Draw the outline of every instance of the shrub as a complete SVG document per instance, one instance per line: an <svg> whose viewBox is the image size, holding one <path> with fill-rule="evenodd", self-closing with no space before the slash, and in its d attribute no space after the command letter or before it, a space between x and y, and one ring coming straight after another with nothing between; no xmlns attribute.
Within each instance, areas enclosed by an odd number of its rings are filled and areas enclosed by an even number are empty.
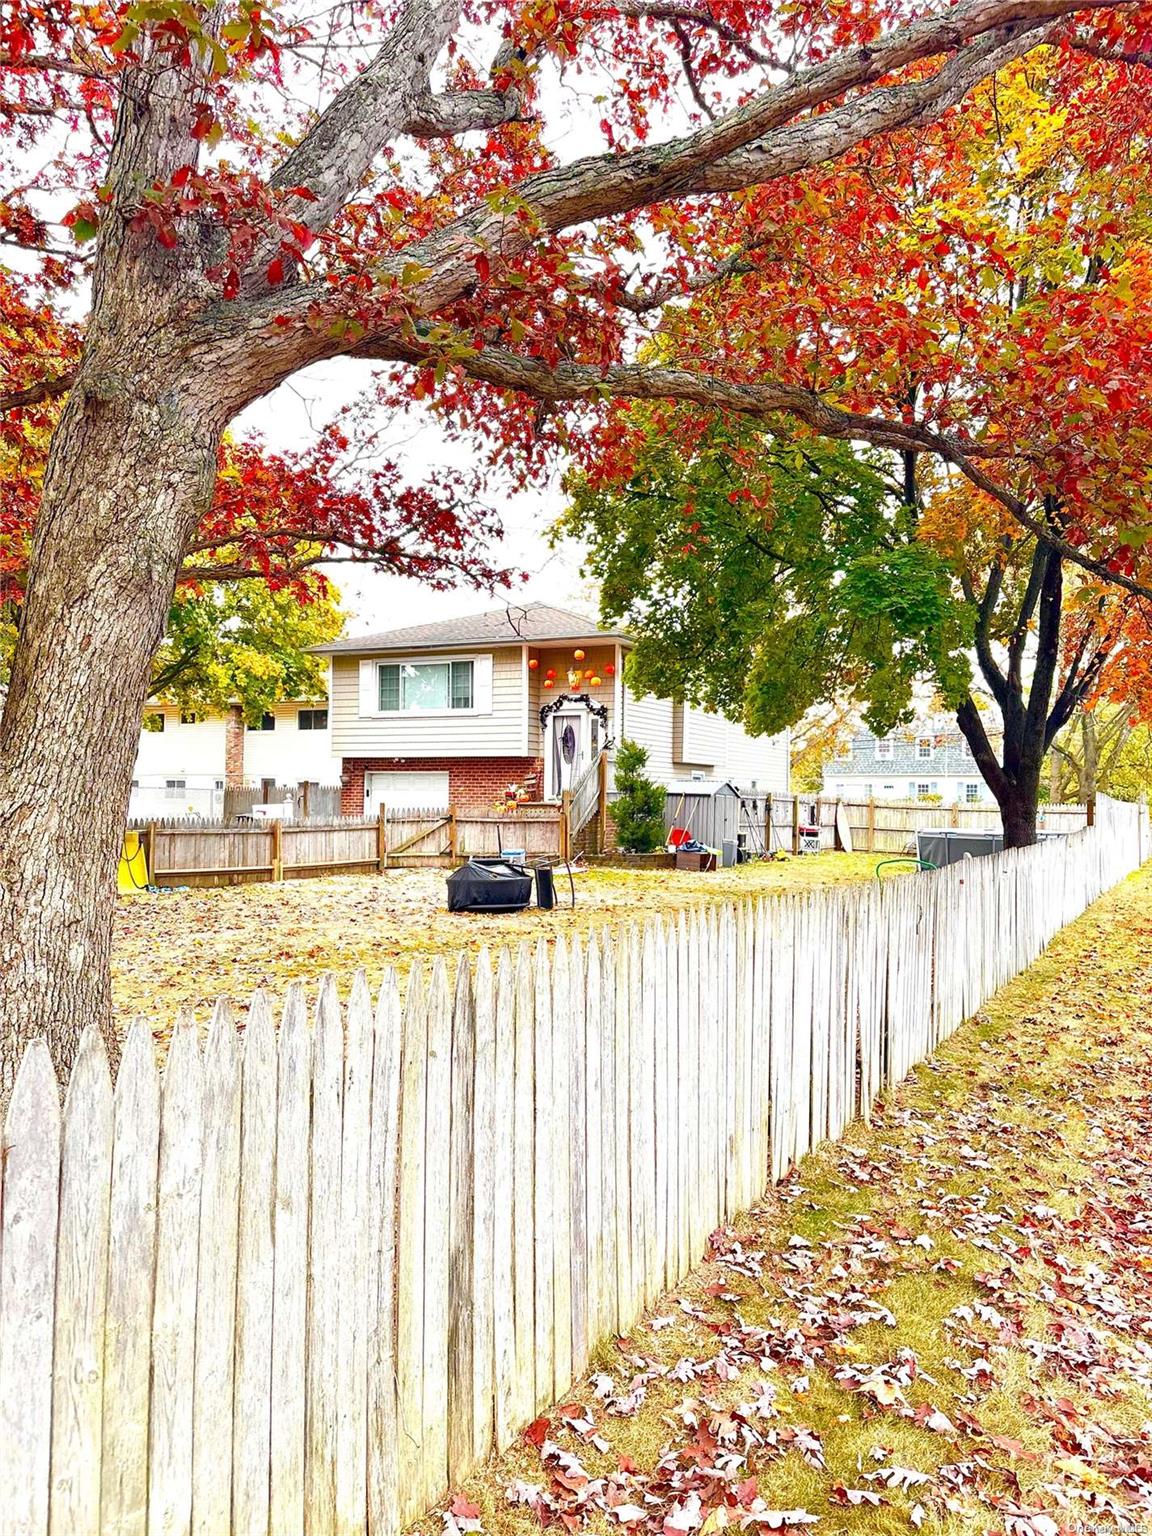
<svg viewBox="0 0 1152 1536"><path fill-rule="evenodd" d="M643 771L648 759L648 752L635 742L623 738L616 754L615 782L618 795L613 810L619 844L625 851L643 853L651 852L663 847L666 840L664 819L665 789L647 778Z"/></svg>

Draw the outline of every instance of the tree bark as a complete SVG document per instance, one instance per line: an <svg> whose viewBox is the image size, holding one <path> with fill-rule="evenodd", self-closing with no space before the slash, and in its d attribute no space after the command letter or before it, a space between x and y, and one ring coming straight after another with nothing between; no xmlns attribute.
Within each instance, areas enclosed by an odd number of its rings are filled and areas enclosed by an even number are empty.
<svg viewBox="0 0 1152 1536"><path fill-rule="evenodd" d="M26 1042L44 1034L63 1083L84 1026L99 1023L113 1058L118 1054L111 1013L110 959L116 873L143 706L148 692L153 655L163 633L183 549L211 496L220 428L180 389L126 375L100 392L74 389L53 441L34 543L31 578L0 733L0 1105L7 1099Z"/></svg>
<svg viewBox="0 0 1152 1536"><path fill-rule="evenodd" d="M1028 784L1012 786L998 796L1004 838L1003 847L1009 849L1030 846L1037 843L1038 798L1038 783L1034 786Z"/></svg>

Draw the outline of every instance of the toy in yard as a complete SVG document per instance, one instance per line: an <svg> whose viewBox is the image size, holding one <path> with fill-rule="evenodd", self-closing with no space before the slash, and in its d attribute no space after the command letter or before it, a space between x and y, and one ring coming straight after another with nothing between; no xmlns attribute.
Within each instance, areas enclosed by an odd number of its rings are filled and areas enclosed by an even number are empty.
<svg viewBox="0 0 1152 1536"><path fill-rule="evenodd" d="M126 830L117 873L117 888L121 895L149 889L150 882L146 851L141 833Z"/></svg>

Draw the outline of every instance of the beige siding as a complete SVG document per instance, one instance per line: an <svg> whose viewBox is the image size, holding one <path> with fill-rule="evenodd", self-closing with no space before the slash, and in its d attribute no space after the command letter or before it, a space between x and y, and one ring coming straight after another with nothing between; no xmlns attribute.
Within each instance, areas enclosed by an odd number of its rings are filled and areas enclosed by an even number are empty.
<svg viewBox="0 0 1152 1536"><path fill-rule="evenodd" d="M789 788L790 736L787 731L771 737L752 737L739 725L726 722L725 753L722 766L718 764L717 773L733 781L739 788L748 789L754 785L761 791L787 792Z"/></svg>
<svg viewBox="0 0 1152 1536"><path fill-rule="evenodd" d="M724 717L687 704L676 704L674 710L674 729L673 752L677 766L686 768L723 769L729 736L734 728Z"/></svg>
<svg viewBox="0 0 1152 1536"><path fill-rule="evenodd" d="M498 648L492 654L492 703L491 712L450 714L421 717L417 715L369 716L360 715L360 663L365 657L344 655L333 657L331 711L333 752L339 757L354 756L406 757L468 757L518 756L524 753L526 699L523 690L521 646ZM375 660L409 660L409 653L379 653Z"/></svg>
<svg viewBox="0 0 1152 1536"><path fill-rule="evenodd" d="M621 735L642 745L649 753L647 772L657 782L667 782L676 777L672 755L673 724L674 706L672 701L651 696L637 698L625 684L623 692L624 697L623 720Z"/></svg>

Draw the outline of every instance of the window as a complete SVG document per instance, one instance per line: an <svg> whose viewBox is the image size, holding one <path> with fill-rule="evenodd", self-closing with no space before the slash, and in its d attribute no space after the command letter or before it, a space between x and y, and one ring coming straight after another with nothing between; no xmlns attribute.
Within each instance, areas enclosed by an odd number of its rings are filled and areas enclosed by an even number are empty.
<svg viewBox="0 0 1152 1536"><path fill-rule="evenodd" d="M155 733L162 733L165 728L165 717L163 713L156 712L145 714L143 721L143 728L147 731Z"/></svg>
<svg viewBox="0 0 1152 1536"><path fill-rule="evenodd" d="M271 713L265 712L258 723L248 725L247 729L251 732L261 731L265 732L274 731L276 724L275 716Z"/></svg>
<svg viewBox="0 0 1152 1536"><path fill-rule="evenodd" d="M894 741L889 737L876 740L875 753L877 759L884 760L891 760L894 755Z"/></svg>
<svg viewBox="0 0 1152 1536"><path fill-rule="evenodd" d="M444 662L383 664L378 668L379 686L379 707L382 712L398 712L413 713L472 709L474 697L472 660Z"/></svg>
<svg viewBox="0 0 1152 1536"><path fill-rule="evenodd" d="M322 731L328 728L328 709L311 708L298 710L298 726L299 730Z"/></svg>
<svg viewBox="0 0 1152 1536"><path fill-rule="evenodd" d="M967 783L964 788L964 796L966 803L978 803L981 798L981 792L980 785L975 783Z"/></svg>
<svg viewBox="0 0 1152 1536"><path fill-rule="evenodd" d="M182 778L165 779L165 789L168 794L178 794L182 792L186 789L186 780Z"/></svg>
<svg viewBox="0 0 1152 1536"><path fill-rule="evenodd" d="M921 782L916 784L916 793L918 798L926 797L931 794L931 785L926 782Z"/></svg>
<svg viewBox="0 0 1152 1536"><path fill-rule="evenodd" d="M192 725L198 723L201 718L199 714L193 711L182 711L180 715L180 723L184 725Z"/></svg>
<svg viewBox="0 0 1152 1536"><path fill-rule="evenodd" d="M930 760L934 754L934 743L932 737L920 737L917 741L917 758L923 760Z"/></svg>

